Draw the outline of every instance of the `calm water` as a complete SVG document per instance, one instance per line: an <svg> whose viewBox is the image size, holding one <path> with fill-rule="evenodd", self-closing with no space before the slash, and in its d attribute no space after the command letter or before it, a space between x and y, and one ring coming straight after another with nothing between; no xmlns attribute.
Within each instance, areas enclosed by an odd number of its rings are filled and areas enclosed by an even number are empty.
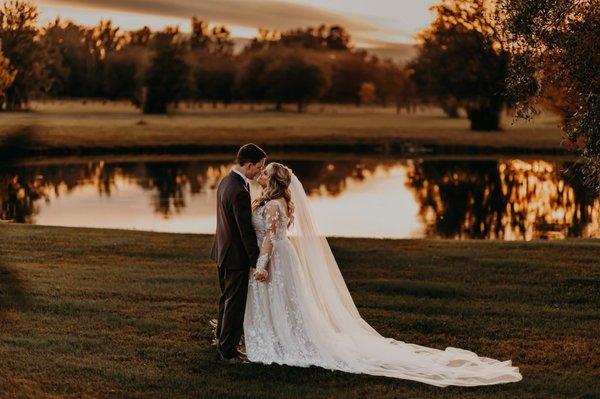
<svg viewBox="0 0 600 399"><path fill-rule="evenodd" d="M539 238L600 237L600 199L591 195L573 175L574 166L567 161L504 159L469 160L443 159L340 159L324 157L309 159L289 156L283 161L292 167L305 186L323 234L337 236L411 238L433 237L526 240ZM2 219L44 225L102 227L177 232L214 233L215 192L218 182L233 166L224 159L186 159L162 161L76 161L19 166L0 170L0 195Z"/></svg>

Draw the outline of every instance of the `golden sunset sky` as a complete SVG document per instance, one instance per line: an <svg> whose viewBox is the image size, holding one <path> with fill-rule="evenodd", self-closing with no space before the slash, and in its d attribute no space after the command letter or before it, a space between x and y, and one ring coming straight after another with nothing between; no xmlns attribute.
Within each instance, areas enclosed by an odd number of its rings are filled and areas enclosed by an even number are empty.
<svg viewBox="0 0 600 399"><path fill-rule="evenodd" d="M390 47L402 43L413 43L415 33L429 24L432 16L428 9L435 1L431 0L143 0L35 0L41 12L40 23L45 24L58 16L86 25L94 25L101 19L110 19L117 25L125 29L135 29L147 25L153 29L161 29L167 25L180 25L183 31L189 31L189 23L191 16L195 15L212 23L225 24L230 28L234 37L245 38L254 37L259 27L282 30L299 27L316 26L321 23L332 24L340 24L350 31L354 43L361 47Z"/></svg>

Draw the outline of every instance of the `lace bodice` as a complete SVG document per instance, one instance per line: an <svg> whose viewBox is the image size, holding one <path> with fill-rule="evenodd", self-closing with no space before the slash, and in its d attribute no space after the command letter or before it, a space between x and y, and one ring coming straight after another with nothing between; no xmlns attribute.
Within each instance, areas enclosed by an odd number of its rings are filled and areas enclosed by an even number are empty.
<svg viewBox="0 0 600 399"><path fill-rule="evenodd" d="M289 221L285 207L279 200L271 200L266 203L255 210L252 215L252 222L255 229L259 247L262 246L265 237L268 232L270 233L270 238L272 242L278 241L286 238L287 225Z"/></svg>
<svg viewBox="0 0 600 399"><path fill-rule="evenodd" d="M284 204L277 200L270 200L253 212L252 219L260 249L260 254L256 266L256 270L261 273L266 271L274 244L277 242L285 239L289 219L287 213L287 208Z"/></svg>

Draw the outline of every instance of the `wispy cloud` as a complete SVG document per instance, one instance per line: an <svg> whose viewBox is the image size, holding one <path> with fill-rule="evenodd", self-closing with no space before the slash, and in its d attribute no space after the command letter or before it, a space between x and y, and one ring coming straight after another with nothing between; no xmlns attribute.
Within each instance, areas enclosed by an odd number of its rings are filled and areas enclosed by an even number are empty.
<svg viewBox="0 0 600 399"><path fill-rule="evenodd" d="M246 28L256 28L261 27L282 30L299 27L316 26L322 23L331 24L340 24L350 31L354 40L360 44L369 45L378 45L395 38L399 41L406 41L410 36L409 32L382 26L373 16L363 16L347 13L342 9L338 12L311 4L303 4L297 1L271 0L112 0L38 0L36 4L94 10L115 11L140 14L140 25L144 24L143 15L187 19L194 15L209 21ZM110 13L101 14L97 17L110 18Z"/></svg>

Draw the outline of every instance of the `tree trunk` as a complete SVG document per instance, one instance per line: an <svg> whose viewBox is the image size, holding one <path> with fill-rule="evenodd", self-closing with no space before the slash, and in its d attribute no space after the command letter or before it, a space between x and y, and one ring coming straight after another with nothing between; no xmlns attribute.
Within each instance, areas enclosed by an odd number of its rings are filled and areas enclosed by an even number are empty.
<svg viewBox="0 0 600 399"><path fill-rule="evenodd" d="M298 100L297 105L297 111L298 113L302 113L304 109L304 104L302 100Z"/></svg>
<svg viewBox="0 0 600 399"><path fill-rule="evenodd" d="M12 90L8 89L5 95L5 110L11 112L13 112L22 110L22 103L19 98L18 94Z"/></svg>
<svg viewBox="0 0 600 399"><path fill-rule="evenodd" d="M458 108L456 105L446 105L442 107L442 108L445 114L450 118L454 119L459 117Z"/></svg>
<svg viewBox="0 0 600 399"><path fill-rule="evenodd" d="M481 106L477 108L472 108L468 110L468 117L471 123L471 131L496 131L500 130L500 121L501 107L497 104L491 104L487 106Z"/></svg>
<svg viewBox="0 0 600 399"><path fill-rule="evenodd" d="M143 107L143 113L146 114L166 114L167 112L167 105L165 102L161 101L154 101L150 97L150 101L146 101Z"/></svg>
<svg viewBox="0 0 600 399"><path fill-rule="evenodd" d="M281 112L282 110L282 103L281 101L277 101L276 104L276 108L274 109L278 112Z"/></svg>
<svg viewBox="0 0 600 399"><path fill-rule="evenodd" d="M457 118L459 117L457 100L453 98L448 98L444 100L443 100L441 104L441 107L445 114L450 118Z"/></svg>

